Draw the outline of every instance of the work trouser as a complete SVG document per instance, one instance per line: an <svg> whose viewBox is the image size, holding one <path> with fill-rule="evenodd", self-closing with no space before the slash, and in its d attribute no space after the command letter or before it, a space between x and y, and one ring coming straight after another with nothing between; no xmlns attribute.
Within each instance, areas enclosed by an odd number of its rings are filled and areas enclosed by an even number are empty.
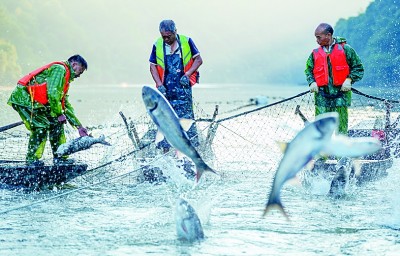
<svg viewBox="0 0 400 256"><path fill-rule="evenodd" d="M317 116L324 113L331 112L337 112L339 115L339 131L337 131L341 134L348 135L348 107L344 106L340 107L328 107L316 106L315 109L315 116Z"/></svg>
<svg viewBox="0 0 400 256"><path fill-rule="evenodd" d="M17 111L20 116L26 127L30 131L30 135L27 152L26 159L27 162L31 162L37 160L41 158L43 154L48 135L53 155L55 157L55 153L60 145L66 142L63 124L58 121L57 117L52 117L50 114L50 109L45 107L43 108L33 109L33 111L29 108L13 104L12 107Z"/></svg>

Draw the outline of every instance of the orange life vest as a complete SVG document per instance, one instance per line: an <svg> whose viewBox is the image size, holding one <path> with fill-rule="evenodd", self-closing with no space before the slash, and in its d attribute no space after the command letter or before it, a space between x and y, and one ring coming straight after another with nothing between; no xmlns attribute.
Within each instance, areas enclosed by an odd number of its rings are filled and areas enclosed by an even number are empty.
<svg viewBox="0 0 400 256"><path fill-rule="evenodd" d="M69 87L70 71L68 66L64 62L56 61L58 62L53 62L39 68L21 78L18 82L20 84L26 86L27 89L33 100L40 103L44 105L48 103L47 88L47 82L42 83L38 85L35 80L35 84L29 86L29 83L32 79L35 79L35 76L47 69L51 66L55 64L63 65L66 71L65 76L65 84L64 84L62 100L61 100L63 110L65 107L65 95L67 94Z"/></svg>
<svg viewBox="0 0 400 256"><path fill-rule="evenodd" d="M346 59L344 48L344 43L339 44L335 44L331 52L327 54L322 47L313 50L314 63L314 67L313 72L315 81L319 87L328 85L329 81L329 74L327 58L329 57L332 69L333 83L336 86L341 86L350 73L350 69Z"/></svg>

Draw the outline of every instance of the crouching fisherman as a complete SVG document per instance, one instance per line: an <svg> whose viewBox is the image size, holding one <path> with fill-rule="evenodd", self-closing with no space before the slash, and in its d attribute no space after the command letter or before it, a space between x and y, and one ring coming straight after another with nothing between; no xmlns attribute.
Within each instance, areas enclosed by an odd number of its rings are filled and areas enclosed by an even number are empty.
<svg viewBox="0 0 400 256"><path fill-rule="evenodd" d="M41 160L48 136L53 154L55 164L68 162L66 156L59 159L55 153L60 145L66 142L66 139L63 126L68 121L73 127L77 128L80 136L88 136L88 132L75 115L74 110L68 99L68 95L69 85L74 79L79 77L88 67L86 60L79 55L73 55L66 61L58 61L50 63L33 71L19 80L17 85L10 97L8 102L19 114L26 127L30 131L30 135L26 160L29 165L44 165Z"/></svg>

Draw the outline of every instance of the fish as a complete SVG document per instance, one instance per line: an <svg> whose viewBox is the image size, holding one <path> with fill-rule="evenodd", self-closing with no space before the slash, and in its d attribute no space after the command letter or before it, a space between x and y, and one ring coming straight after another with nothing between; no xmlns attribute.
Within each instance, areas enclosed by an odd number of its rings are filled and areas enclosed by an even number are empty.
<svg viewBox="0 0 400 256"><path fill-rule="evenodd" d="M176 206L175 218L176 224L176 229L177 235L179 240L191 242L204 240L204 232L200 220L193 207L183 198L179 198L177 201Z"/></svg>
<svg viewBox="0 0 400 256"><path fill-rule="evenodd" d="M329 195L335 198L339 198L343 196L345 193L345 188L349 181L349 177L352 170L353 162L351 158L349 157L342 157L338 162L335 167L336 172L334 177L331 182L329 193Z"/></svg>
<svg viewBox="0 0 400 256"><path fill-rule="evenodd" d="M299 171L318 154L320 153L326 143L328 143L335 130L338 126L339 118L338 113L332 112L318 115L314 121L309 123L298 133L286 147L282 158L279 164L273 180L272 186L264 212L263 217L271 208L276 208L282 212L288 220L288 215L284 209L281 201L280 194L281 189L287 180L294 178Z"/></svg>
<svg viewBox="0 0 400 256"><path fill-rule="evenodd" d="M89 149L92 145L96 144L100 144L110 146L112 145L109 142L105 141L105 137L106 136L102 135L97 138L90 136L85 136L76 138L69 141L59 146L55 154L60 157L63 156L68 155L84 150Z"/></svg>
<svg viewBox="0 0 400 256"><path fill-rule="evenodd" d="M281 189L287 180L294 178L299 171L313 159L316 155L328 155L346 157L357 157L366 155L375 152L381 148L381 144L374 138L366 137L352 138L342 135L335 135L335 131L338 129L339 121L339 115L335 112L329 112L317 116L313 122L309 122L293 139L286 147L284 154L278 166L264 211L263 216L272 208L276 208L281 211L286 218L289 219L287 214L283 207L280 196Z"/></svg>
<svg viewBox="0 0 400 256"><path fill-rule="evenodd" d="M185 119L179 119L177 115L165 97L157 90L149 86L143 86L142 91L142 98L148 114L157 126L159 131L156 136L156 141L161 141L163 137L176 149L191 159L195 165L196 169L196 182L198 182L205 171L211 172L217 174L217 172L207 165L196 149L191 143L185 130L184 127L188 130L193 122L193 120Z"/></svg>

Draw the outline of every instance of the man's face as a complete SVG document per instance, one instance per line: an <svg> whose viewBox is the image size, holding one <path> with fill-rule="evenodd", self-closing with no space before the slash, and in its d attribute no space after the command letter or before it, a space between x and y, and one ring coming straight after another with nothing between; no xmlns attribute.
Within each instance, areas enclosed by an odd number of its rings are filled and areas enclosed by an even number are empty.
<svg viewBox="0 0 400 256"><path fill-rule="evenodd" d="M317 28L315 31L315 35L317 43L321 46L329 46L331 42L332 38L332 34L331 33L327 33L321 28Z"/></svg>
<svg viewBox="0 0 400 256"><path fill-rule="evenodd" d="M163 31L165 32L160 32L164 42L169 45L171 45L175 42L176 38L176 33L168 31Z"/></svg>
<svg viewBox="0 0 400 256"><path fill-rule="evenodd" d="M80 76L85 70L85 69L81 64L77 62L73 62L71 65L73 70L74 70L75 74L75 78L81 77Z"/></svg>

